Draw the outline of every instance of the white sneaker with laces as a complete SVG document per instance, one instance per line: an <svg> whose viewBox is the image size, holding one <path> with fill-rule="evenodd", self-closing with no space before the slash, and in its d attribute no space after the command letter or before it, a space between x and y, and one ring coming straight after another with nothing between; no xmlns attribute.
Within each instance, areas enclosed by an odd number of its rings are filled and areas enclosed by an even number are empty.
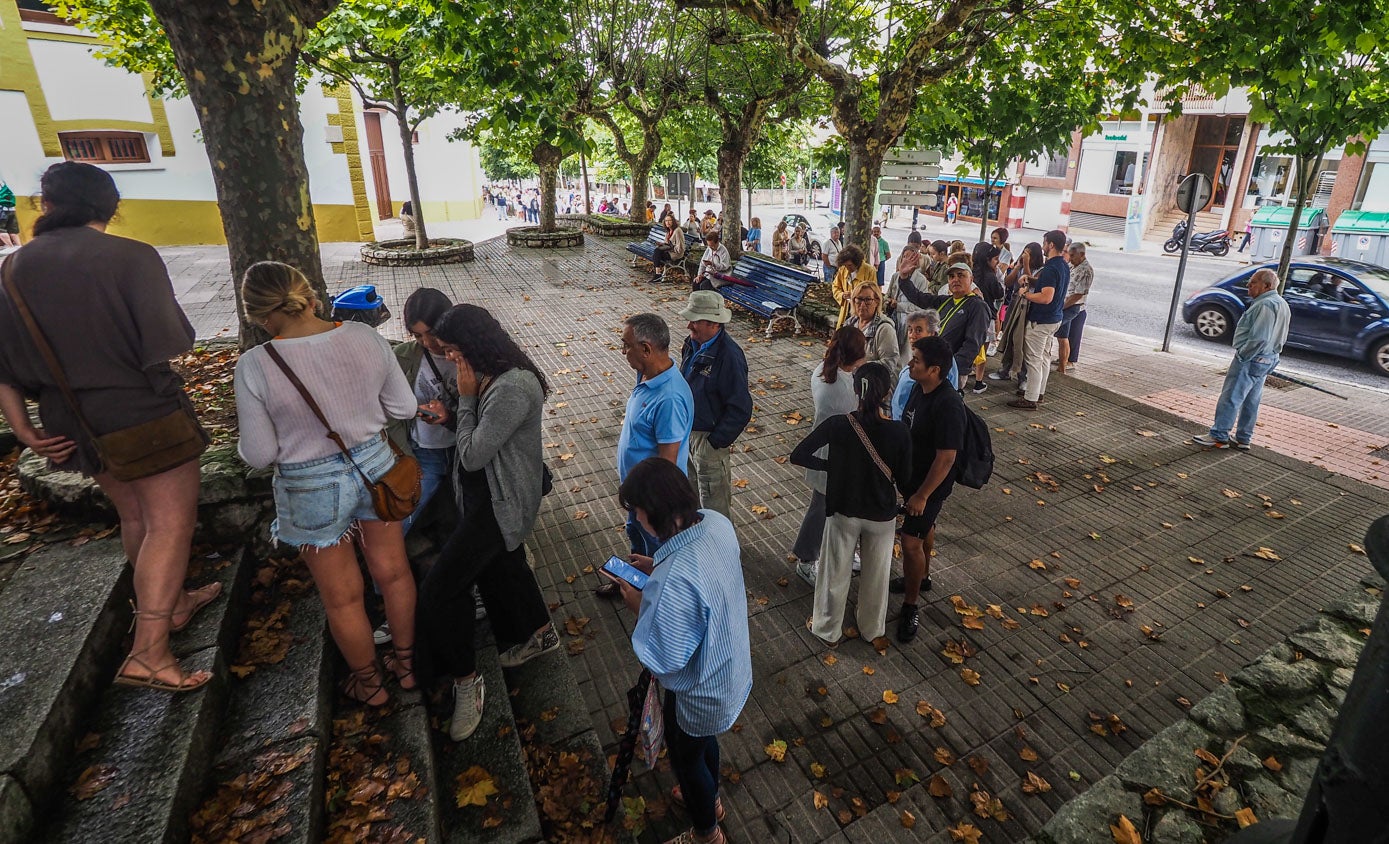
<svg viewBox="0 0 1389 844"><path fill-rule="evenodd" d="M376 645L383 645L392 642L392 636L390 626L387 620L374 630L373 635L373 640Z"/></svg>
<svg viewBox="0 0 1389 844"><path fill-rule="evenodd" d="M450 738L455 741L463 741L470 737L477 729L481 721L485 696L485 683L482 675L478 675L472 680L454 680L453 687L455 700L453 714L449 727Z"/></svg>
<svg viewBox="0 0 1389 844"><path fill-rule="evenodd" d="M803 580L812 587L815 585L818 568L818 560L813 561L802 561L797 563L795 567L796 574Z"/></svg>

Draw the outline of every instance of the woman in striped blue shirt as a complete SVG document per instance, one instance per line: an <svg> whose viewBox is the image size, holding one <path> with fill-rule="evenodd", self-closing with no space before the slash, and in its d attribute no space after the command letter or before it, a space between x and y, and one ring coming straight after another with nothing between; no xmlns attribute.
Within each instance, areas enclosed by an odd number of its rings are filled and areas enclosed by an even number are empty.
<svg viewBox="0 0 1389 844"><path fill-rule="evenodd" d="M718 735L732 728L753 687L745 592L738 541L730 520L714 510L698 510L698 497L684 473L670 461L654 457L641 461L631 470L618 491L622 503L648 533L663 541L654 558L634 557L633 564L652 575L642 591L622 582L623 601L638 616L631 643L640 662L665 689L664 734L677 784L671 802L688 810L693 827L669 844L722 844L725 838L718 824L724 813L718 794L719 766Z"/></svg>

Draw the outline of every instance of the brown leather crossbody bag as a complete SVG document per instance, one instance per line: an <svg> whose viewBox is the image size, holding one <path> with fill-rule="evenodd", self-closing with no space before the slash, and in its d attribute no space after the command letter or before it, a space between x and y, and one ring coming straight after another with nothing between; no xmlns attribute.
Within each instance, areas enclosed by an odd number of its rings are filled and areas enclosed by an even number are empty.
<svg viewBox="0 0 1389 844"><path fill-rule="evenodd" d="M101 435L93 431L50 345L14 281L12 267L7 259L3 273L4 287L19 313L58 387L86 437L91 441L105 472L120 481L129 482L159 474L196 458L206 450L208 440L186 398L178 409L162 417L131 427Z"/></svg>
<svg viewBox="0 0 1389 844"><path fill-rule="evenodd" d="M306 387L284 360L272 343L267 343L265 347L268 354L302 396L311 410L327 431L327 435L338 447L363 480L370 494L376 515L383 521L394 522L402 521L416 509L420 500L422 472L416 458L403 453L393 441L385 439L396 457L394 465L375 483L357 465L343 439L332 427Z"/></svg>

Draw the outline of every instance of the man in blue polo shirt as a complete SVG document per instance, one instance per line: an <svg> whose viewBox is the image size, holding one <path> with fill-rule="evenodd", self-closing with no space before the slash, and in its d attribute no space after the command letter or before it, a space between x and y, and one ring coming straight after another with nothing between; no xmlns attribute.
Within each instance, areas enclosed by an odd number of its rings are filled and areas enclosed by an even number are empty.
<svg viewBox="0 0 1389 844"><path fill-rule="evenodd" d="M1025 357L1027 372L1025 395L1008 403L1009 407L1035 411L1045 392L1055 335L1062 322L1064 304L1069 284L1070 268L1064 256L1066 252L1066 235L1058 230L1052 230L1043 235L1043 252L1046 259L1030 289L1018 291L1017 295L1029 302L1024 337Z"/></svg>
<svg viewBox="0 0 1389 844"><path fill-rule="evenodd" d="M669 460L683 471L687 471L691 430L694 419L694 401L689 385L669 354L670 332L665 319L653 313L639 313L625 320L621 348L629 364L638 374L638 381L628 400L617 451L617 465L620 481L625 479L629 471L644 459L657 456ZM626 527L632 554L651 557L659 546L659 541L645 532L629 512ZM598 588L597 592L601 597L616 598L621 595L615 582L608 582Z"/></svg>

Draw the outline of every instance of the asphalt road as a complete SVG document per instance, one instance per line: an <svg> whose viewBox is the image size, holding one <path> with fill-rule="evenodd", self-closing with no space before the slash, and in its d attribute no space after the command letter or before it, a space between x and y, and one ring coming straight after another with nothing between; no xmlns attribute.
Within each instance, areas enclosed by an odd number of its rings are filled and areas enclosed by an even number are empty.
<svg viewBox="0 0 1389 844"><path fill-rule="evenodd" d="M1087 254L1097 276L1088 303L1088 324L1151 340L1157 349L1161 345L1179 261L1177 257L1163 254L1158 243L1144 243L1144 251L1133 253L1118 251L1107 245L1119 239L1100 235L1106 245L1092 245ZM1287 348L1278 369L1334 391L1339 383L1348 383L1389 393L1389 379L1371 372L1364 363ZM1190 256L1183 283L1183 299L1243 267L1235 257ZM923 237L964 240L969 247L978 236L977 224L958 224L952 228L934 220L922 227ZM1173 346L1210 351L1216 345L1199 337L1192 327L1182 321L1179 308L1173 333ZM770 230L784 211L779 207L753 207L764 222L764 249L769 249ZM822 209L805 213L816 236L823 238L829 227L829 218ZM908 231L891 225L884 232L894 255L905 245ZM1040 238L1040 233L1023 230L1011 233L1015 253L1021 243Z"/></svg>

